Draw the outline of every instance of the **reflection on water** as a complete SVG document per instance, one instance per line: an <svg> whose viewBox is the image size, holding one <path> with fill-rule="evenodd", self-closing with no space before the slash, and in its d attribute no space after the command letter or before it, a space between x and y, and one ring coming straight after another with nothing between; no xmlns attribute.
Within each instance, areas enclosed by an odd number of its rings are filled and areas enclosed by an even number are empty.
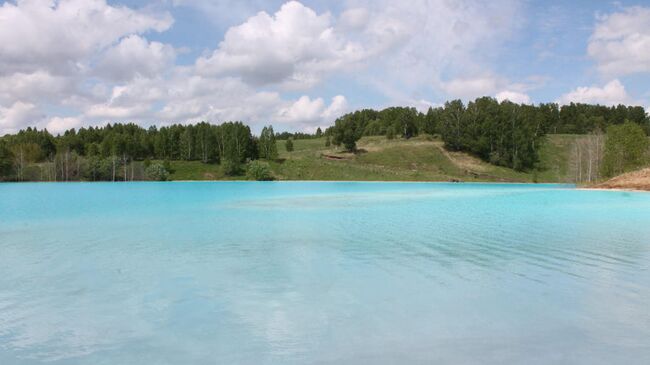
<svg viewBox="0 0 650 365"><path fill-rule="evenodd" d="M650 194L576 191L563 186L346 183L177 183L163 184L0 184L0 364L91 364L282 363L566 363L575 364L650 363Z"/></svg>

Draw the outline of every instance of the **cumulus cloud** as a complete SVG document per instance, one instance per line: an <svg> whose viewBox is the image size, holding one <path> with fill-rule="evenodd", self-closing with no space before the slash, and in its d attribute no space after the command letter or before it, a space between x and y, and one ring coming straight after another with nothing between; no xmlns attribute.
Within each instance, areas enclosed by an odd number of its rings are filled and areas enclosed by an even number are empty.
<svg viewBox="0 0 650 365"><path fill-rule="evenodd" d="M332 16L328 13L320 14L296 1L286 2L273 16L263 11L250 18L243 24L230 28L226 33L223 41L211 56L199 58L196 64L199 73L206 75L227 75L238 76L250 84L257 85L285 83L301 86L310 86L317 82L323 73L336 70L362 57L361 47L338 36L332 26Z"/></svg>
<svg viewBox="0 0 650 365"><path fill-rule="evenodd" d="M100 90L107 85L97 84L91 79L92 75L100 74L109 79L123 79L137 75L152 76L169 66L173 53L169 46L154 42L150 43L137 35L152 31L163 32L172 26L173 20L170 14L131 9L123 6L111 6L104 0L62 0L56 1L22 0L14 3L5 1L0 7L0 133L12 132L27 126L52 127L77 125L69 118L49 114L45 106L54 105L55 109L84 108L103 96Z"/></svg>
<svg viewBox="0 0 650 365"><path fill-rule="evenodd" d="M373 72L369 76L375 78L382 90L397 90L396 101L419 99L432 90L446 93L449 89L462 97L468 93L461 89L472 88L480 92L494 91L491 85L479 84L493 81L488 80L472 81L444 83L444 79L465 79L469 75L492 74L488 66L501 44L512 36L520 25L517 20L521 11L521 3L509 0L498 0L489 2L470 0L449 1L443 0L420 0L397 2L388 0L359 1L370 13L367 24L362 31L363 42L371 56Z"/></svg>
<svg viewBox="0 0 650 365"><path fill-rule="evenodd" d="M7 107L0 106L0 135L7 133L15 133L26 124L39 122L43 119L43 115L34 104L26 103L18 101Z"/></svg>
<svg viewBox="0 0 650 365"><path fill-rule="evenodd" d="M303 96L294 102L278 111L277 119L282 122L294 124L299 124L306 127L311 127L314 129L318 126L323 126L332 122L347 111L347 101L345 97L341 95L336 95L332 100L329 107L322 98L318 98L312 99L307 96Z"/></svg>
<svg viewBox="0 0 650 365"><path fill-rule="evenodd" d="M358 30L363 29L367 25L370 18L370 14L367 8L358 7L360 8L354 8L343 11L341 15L340 14L339 24L343 29Z"/></svg>
<svg viewBox="0 0 650 365"><path fill-rule="evenodd" d="M101 58L96 69L97 74L119 81L132 79L137 76L148 77L153 77L162 73L169 68L173 64L175 56L175 50L169 45L163 44L159 42L150 42L140 36L134 34L124 38L117 44L105 51Z"/></svg>
<svg viewBox="0 0 650 365"><path fill-rule="evenodd" d="M61 95L65 95L73 90L73 83L69 78L52 74L43 70L38 70L30 73L25 73L19 72L7 75L0 76L0 103L11 103L18 100L25 101L46 100L51 101L60 99Z"/></svg>
<svg viewBox="0 0 650 365"><path fill-rule="evenodd" d="M524 93L515 91L506 90L500 92L495 95L495 98L500 102L505 101L503 100L508 100L514 103L523 104L530 104L531 102L530 96Z"/></svg>
<svg viewBox="0 0 650 365"><path fill-rule="evenodd" d="M608 76L619 76L636 73L650 72L650 8L637 6L625 9L619 12L599 17L594 31L590 38L588 48L588 54L595 59L601 72Z"/></svg>
<svg viewBox="0 0 650 365"><path fill-rule="evenodd" d="M249 5L259 9L271 7L267 1L256 0L219 2L174 0L173 5L189 5L217 11L237 6L237 24L227 29L220 44L186 66L176 64L177 51L170 45L147 39L149 32L164 32L175 23L169 13L153 11L154 7L133 8L107 4L106 0L23 0L0 5L0 133L31 125L46 126L54 131L82 125L121 121L152 123L241 120L254 126L277 122L287 129L312 130L329 124L348 109L348 100L341 94L328 101L316 96L313 87L332 75L349 77L371 87L394 103L427 108L432 91L460 97L490 95L501 92L521 93L525 91L484 69L486 49L493 51L516 30L519 8L517 0L497 0L488 3L476 0L415 0L407 2L384 0L355 0L338 15L314 10L296 1L286 2L274 12L259 12L251 16ZM283 94L286 90L301 90L300 96L310 89L309 96L294 97ZM465 79L458 75L488 75Z"/></svg>
<svg viewBox="0 0 650 365"><path fill-rule="evenodd" d="M174 21L168 13L150 14L124 7L116 7L108 5L105 0L63 0L57 1L23 0L16 3L5 2L0 8L0 73L21 72L31 72L36 69L46 69L56 73L78 72L83 61L99 50L109 46L122 37L133 33L143 33L150 30L163 31L170 27Z"/></svg>
<svg viewBox="0 0 650 365"><path fill-rule="evenodd" d="M619 80L616 79L611 81L602 87L595 86L587 87L579 87L572 91L563 95L558 99L558 103L563 104L568 104L572 102L579 103L588 103L608 105L614 105L628 103L630 102L630 98L623 85Z"/></svg>
<svg viewBox="0 0 650 365"><path fill-rule="evenodd" d="M52 117L47 121L45 126L49 132L57 134L64 132L69 129L73 128L77 128L82 126L82 120L77 117Z"/></svg>

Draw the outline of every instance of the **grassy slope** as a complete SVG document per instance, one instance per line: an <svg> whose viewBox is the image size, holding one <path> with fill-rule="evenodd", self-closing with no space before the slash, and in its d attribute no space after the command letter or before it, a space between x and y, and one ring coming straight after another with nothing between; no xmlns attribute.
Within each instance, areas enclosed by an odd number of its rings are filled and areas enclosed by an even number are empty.
<svg viewBox="0 0 650 365"><path fill-rule="evenodd" d="M404 181L442 181L459 180L463 181L556 182L567 181L569 146L576 136L558 135L549 137L547 143L541 148L541 171L524 173L501 167L491 165L464 153L451 153L444 150L442 142L427 136L422 136L409 140L397 139L388 141L385 137L363 137L357 145L363 152L355 155L340 152L338 147L325 147L325 139L294 140L294 151L290 153L286 152L283 141L278 141L279 160L270 163L273 174L280 180L356 180L379 181L397 180ZM189 162L177 161L172 163L173 172L171 178L175 180L200 180L229 179L222 172L219 165L206 165L199 162ZM324 158L323 155L340 157L340 160Z"/></svg>

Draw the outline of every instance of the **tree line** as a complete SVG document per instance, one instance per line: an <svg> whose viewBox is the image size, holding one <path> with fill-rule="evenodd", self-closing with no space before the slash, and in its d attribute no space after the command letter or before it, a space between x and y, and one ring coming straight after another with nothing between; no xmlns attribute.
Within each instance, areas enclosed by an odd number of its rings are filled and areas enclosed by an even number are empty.
<svg viewBox="0 0 650 365"><path fill-rule="evenodd" d="M553 103L534 105L516 104L509 101L499 102L491 97L482 97L465 104L460 100L449 101L440 107L430 107L426 113L418 112L415 108L393 107L381 110L364 109L347 114L337 119L334 124L325 133L332 136L332 143L351 151L356 150L356 142L363 136L385 135L389 139L399 136L408 139L421 133L432 134L439 134L448 150L468 152L492 164L504 166L518 170L528 170L534 168L539 159L539 149L545 134L586 134L605 130L611 126L621 125L628 121L640 127L646 134L650 133L650 121L643 107L619 105L610 107L598 105L578 104L573 103L561 106Z"/></svg>
<svg viewBox="0 0 650 365"><path fill-rule="evenodd" d="M570 104L561 106L552 103L533 105L516 104L508 101L499 102L493 98L483 97L465 104L459 100L450 101L439 107L431 107L425 114L411 107L391 107L380 110L364 109L343 115L324 131L318 128L315 133L275 133L272 126L264 127L259 136L254 136L249 127L241 122L227 122L217 125L206 123L145 128L132 123L72 129L56 136L43 129L28 128L0 138L0 180L46 180L51 181L164 179L169 171L169 165L149 162L179 160L221 164L224 172L230 175L242 175L246 163L257 159L273 160L278 158L277 140L284 140L287 151L294 150L293 140L324 137L326 146L333 144L355 152L357 141L363 136L385 136L389 139L414 137L420 134L439 135L449 150L468 152L490 163L520 170L534 169L539 159L539 150L546 134L583 134L590 137L575 145L576 180L581 180L584 174L589 180L631 168L627 160L634 160L626 150L606 154L604 131L612 135L608 151L635 140L637 150L643 150L638 133L645 135L650 132L650 121L642 107L620 105L611 107L585 104ZM637 137L618 136L616 127L624 127L628 134L633 130ZM254 171L262 171L269 166L258 165Z"/></svg>
<svg viewBox="0 0 650 365"><path fill-rule="evenodd" d="M227 122L217 126L203 122L193 125L176 125L158 128L153 126L146 129L135 124L110 124L103 127L92 127L68 130L62 134L55 136L47 131L28 128L17 133L0 138L0 177L17 180L43 180L60 181L83 180L131 180L138 179L134 170L136 165L130 162L152 160L174 160L201 161L205 163L221 163L226 173L235 175L241 173L242 165L248 160L259 158L259 146L265 146L266 139L253 137L249 127L240 122ZM33 171L27 171L31 167Z"/></svg>

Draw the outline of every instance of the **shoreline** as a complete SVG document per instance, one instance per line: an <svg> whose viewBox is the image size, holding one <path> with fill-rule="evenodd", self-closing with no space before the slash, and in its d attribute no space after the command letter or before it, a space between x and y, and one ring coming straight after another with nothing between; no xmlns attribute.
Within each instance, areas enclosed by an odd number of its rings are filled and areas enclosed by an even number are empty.
<svg viewBox="0 0 650 365"><path fill-rule="evenodd" d="M576 190L597 191L608 191L627 192L648 193L650 193L650 190L639 189L627 188L614 188L592 187L577 187Z"/></svg>
<svg viewBox="0 0 650 365"><path fill-rule="evenodd" d="M146 181L142 180L136 181L54 181L28 181L18 182L12 181L4 182L0 182L0 186L7 184L91 184L150 183L158 183L162 184L169 183L362 183L379 184L383 183L420 184L461 185L506 185L547 186L563 186L567 189L583 191L610 191L621 192L650 193L650 190L627 188L617 188L595 187L581 186L574 183L540 182L535 183L531 182L497 182L489 181L483 182L477 181L465 182L435 181L414 181L392 180L283 180L261 181L237 179L231 180L180 180L158 181Z"/></svg>
<svg viewBox="0 0 650 365"><path fill-rule="evenodd" d="M118 184L123 183L224 183L235 182L258 183L393 183L416 184L437 184L460 185L472 185L476 184L491 185L564 185L576 188L576 184L572 183L542 182L535 183L531 182L500 182L488 181L484 182L478 181L461 182L441 181L415 181L393 180L280 180L260 181L252 180L234 179L232 180L179 180L157 181L136 180L132 181L21 181L23 182L12 181L0 182L0 185L7 184L35 184L76 183L101 184L114 183Z"/></svg>

